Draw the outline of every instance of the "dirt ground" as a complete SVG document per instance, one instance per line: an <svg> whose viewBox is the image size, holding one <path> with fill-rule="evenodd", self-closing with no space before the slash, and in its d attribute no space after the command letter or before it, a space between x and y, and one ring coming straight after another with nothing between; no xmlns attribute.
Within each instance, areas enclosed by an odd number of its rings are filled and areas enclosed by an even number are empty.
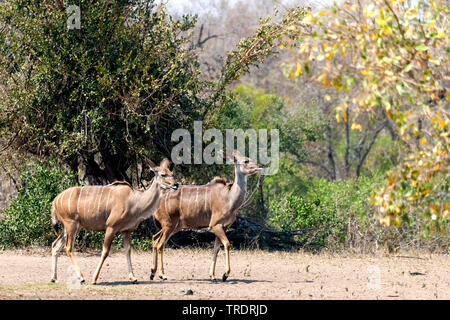
<svg viewBox="0 0 450 320"><path fill-rule="evenodd" d="M80 285L73 281L69 258L64 254L60 255L58 267L58 284L49 283L51 268L51 257L48 249L35 249L31 250L13 250L0 251L0 299L194 299L198 300L255 299L271 300L278 299L450 299L450 255L416 254L372 255L287 252L249 251L235 250L231 251L231 273L228 281L210 282L208 274L212 250L198 249L166 249L165 260L165 270L168 280L149 280L151 252L132 252L132 258L135 275L139 280L137 284L131 284L128 280L126 260L122 251L113 252L105 262L97 285L84 284ZM100 251L89 253L76 253L76 258L88 283L100 259ZM221 250L216 267L216 277L220 279L224 269L224 254ZM189 288L193 294L185 295Z"/></svg>

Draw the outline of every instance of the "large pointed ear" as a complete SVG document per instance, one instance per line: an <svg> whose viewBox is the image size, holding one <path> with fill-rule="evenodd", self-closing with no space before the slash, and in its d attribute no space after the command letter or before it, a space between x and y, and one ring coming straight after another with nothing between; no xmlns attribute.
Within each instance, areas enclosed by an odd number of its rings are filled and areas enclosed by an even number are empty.
<svg viewBox="0 0 450 320"><path fill-rule="evenodd" d="M145 158L146 161L152 171L155 172L156 166L149 158Z"/></svg>
<svg viewBox="0 0 450 320"><path fill-rule="evenodd" d="M236 161L237 159L238 161L238 159L243 157L241 153L236 149L233 151L233 155Z"/></svg>
<svg viewBox="0 0 450 320"><path fill-rule="evenodd" d="M168 158L164 158L160 163L160 167L165 168L169 170L170 170L171 163L169 159Z"/></svg>
<svg viewBox="0 0 450 320"><path fill-rule="evenodd" d="M231 162L234 162L234 157L229 155L225 152L224 151L220 151L221 155L222 155L223 159Z"/></svg>

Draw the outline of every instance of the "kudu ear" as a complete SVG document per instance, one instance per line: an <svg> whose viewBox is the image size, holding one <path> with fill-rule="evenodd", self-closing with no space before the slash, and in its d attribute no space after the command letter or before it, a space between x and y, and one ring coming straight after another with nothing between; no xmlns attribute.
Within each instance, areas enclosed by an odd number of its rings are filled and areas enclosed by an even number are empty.
<svg viewBox="0 0 450 320"><path fill-rule="evenodd" d="M241 153L236 149L233 151L233 156L236 161L240 158L241 158L243 157Z"/></svg>
<svg viewBox="0 0 450 320"><path fill-rule="evenodd" d="M168 158L164 158L160 163L160 167L165 168L169 170L170 170L171 162Z"/></svg>
<svg viewBox="0 0 450 320"><path fill-rule="evenodd" d="M224 160L227 160L232 162L234 161L234 157L230 156L225 152L224 151L220 151Z"/></svg>
<svg viewBox="0 0 450 320"><path fill-rule="evenodd" d="M154 172L157 170L155 170L157 166L148 158L145 158L146 161L152 171Z"/></svg>

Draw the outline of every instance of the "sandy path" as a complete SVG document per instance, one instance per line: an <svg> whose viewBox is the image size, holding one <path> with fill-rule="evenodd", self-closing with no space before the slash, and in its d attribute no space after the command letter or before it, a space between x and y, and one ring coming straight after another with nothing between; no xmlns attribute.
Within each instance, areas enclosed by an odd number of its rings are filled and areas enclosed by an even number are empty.
<svg viewBox="0 0 450 320"><path fill-rule="evenodd" d="M18 251L0 251L0 299L272 299L450 299L450 257L442 255L416 254L402 255L370 255L340 254L332 255L324 253L317 255L295 252L240 251L233 250L231 256L231 273L229 281L212 283L208 277L211 251L200 249L167 249L165 257L165 269L168 281L149 280L151 252L132 252L132 258L135 274L139 281L136 285L128 282L126 261L122 252L115 252L107 259L101 272L98 285L75 285L71 283L70 264L69 259L64 254L60 256L58 268L59 284L49 284L51 260L48 250ZM90 279L99 260L99 252L75 254L86 280ZM216 269L216 277L220 278L224 268L224 256L221 250ZM191 289L194 295L183 295L182 289Z"/></svg>

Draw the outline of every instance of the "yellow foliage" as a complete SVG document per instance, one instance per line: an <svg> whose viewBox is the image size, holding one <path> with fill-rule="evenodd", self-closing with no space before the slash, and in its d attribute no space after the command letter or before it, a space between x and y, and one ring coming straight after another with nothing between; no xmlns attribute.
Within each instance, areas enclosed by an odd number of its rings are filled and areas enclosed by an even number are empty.
<svg viewBox="0 0 450 320"><path fill-rule="evenodd" d="M295 77L297 78L301 75L299 74L302 74L302 68L300 64L300 63L297 62L296 67Z"/></svg>
<svg viewBox="0 0 450 320"><path fill-rule="evenodd" d="M388 215L395 213L409 203L411 207L421 206L419 210L427 210L432 199L442 199L436 195L448 177L450 159L449 154L450 145L448 128L450 111L449 105L448 74L450 70L450 61L447 49L450 43L449 24L450 7L440 0L430 0L419 11L417 6L409 7L402 4L405 0L372 0L360 8L359 3L343 2L332 9L334 19L322 11L314 16L308 16L303 20L308 25L299 44L298 61L313 61L307 73L319 83L327 87L332 86L342 100L336 110L336 122L349 122L346 101L352 101L352 113L355 117L364 112L375 114L381 107L394 126L400 140L410 147L408 154L398 166L391 169L389 177L373 198L382 215L380 223L386 225L400 225L400 221ZM450 211L440 200L432 200L441 202L436 209L436 216L441 217ZM362 125L353 123L350 130L362 130ZM333 100L330 93L324 96L325 101ZM422 119L421 128L418 127L418 119ZM304 34L315 34L311 38ZM431 181L434 185L428 188ZM419 134L419 144L416 140Z"/></svg>
<svg viewBox="0 0 450 320"><path fill-rule="evenodd" d="M344 120L344 122L347 122L347 112L346 111L342 111L342 116Z"/></svg>

